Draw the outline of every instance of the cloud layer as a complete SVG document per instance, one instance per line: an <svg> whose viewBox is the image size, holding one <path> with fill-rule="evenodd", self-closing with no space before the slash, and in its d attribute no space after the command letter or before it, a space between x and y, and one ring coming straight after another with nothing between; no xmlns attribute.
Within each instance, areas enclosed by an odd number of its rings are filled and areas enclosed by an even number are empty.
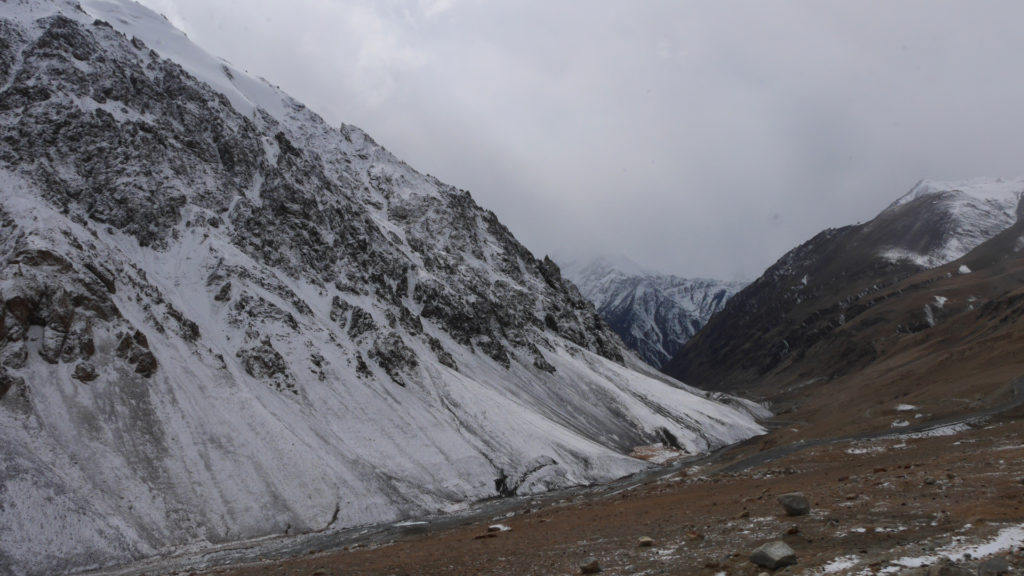
<svg viewBox="0 0 1024 576"><path fill-rule="evenodd" d="M471 192L535 252L574 258L621 253L649 267L687 275L753 279L784 252L822 229L869 219L921 178L944 179L1024 175L1024 84L1016 61L1024 51L1024 4L1018 2L900 1L877 3L800 0L783 3L725 0L713 2L642 1L332 0L142 0L165 15L206 49L284 88L333 123L355 123L416 168Z"/></svg>

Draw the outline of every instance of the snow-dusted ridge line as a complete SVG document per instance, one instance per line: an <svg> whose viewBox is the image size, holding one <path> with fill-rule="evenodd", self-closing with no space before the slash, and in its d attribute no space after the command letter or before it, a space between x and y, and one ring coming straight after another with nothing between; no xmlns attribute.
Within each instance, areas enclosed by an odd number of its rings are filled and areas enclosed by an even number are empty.
<svg viewBox="0 0 1024 576"><path fill-rule="evenodd" d="M331 128L301 104L206 55L155 13L125 0L54 1L17 0L0 12L0 75L12 80L0 96L0 491L0 566L19 576L64 573L123 564L177 549L394 521L457 509L467 501L494 496L494 479L504 469L522 494L614 479L648 466L626 455L636 445L655 443L668 430L688 452L702 452L761 433L762 407L735 399L713 397L663 376L632 357L550 259L537 259L468 194L413 170L355 127Z"/></svg>
<svg viewBox="0 0 1024 576"><path fill-rule="evenodd" d="M932 268L955 260L1011 225L1017 220L1017 210L1024 193L1024 178L1007 180L996 178L978 178L970 180L946 182L921 180L907 193L891 204L882 214L896 213L912 202L929 200L931 217L943 229L944 241L923 251L908 249L904 247L890 247L882 250L878 255L892 262L908 261L925 268Z"/></svg>
<svg viewBox="0 0 1024 576"><path fill-rule="evenodd" d="M698 278L686 278L649 271L625 257L601 257L587 262L571 262L566 264L564 273L596 307L602 316L631 349L652 366L660 367L674 356L686 341L698 332L714 313L720 310L732 295L740 291L747 283Z"/></svg>

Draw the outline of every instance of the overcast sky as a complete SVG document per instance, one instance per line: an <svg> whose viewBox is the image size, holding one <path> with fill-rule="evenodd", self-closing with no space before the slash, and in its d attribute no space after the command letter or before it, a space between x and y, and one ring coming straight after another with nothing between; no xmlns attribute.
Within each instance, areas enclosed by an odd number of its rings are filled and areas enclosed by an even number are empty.
<svg viewBox="0 0 1024 576"><path fill-rule="evenodd" d="M577 258L603 254L624 255L652 269L685 275L753 279L782 254L824 228L868 220L920 180L1024 175L1024 1L828 1L536 0L142 0L168 18L208 51L281 87L334 123L355 123L413 167L471 192L480 204L492 210L535 253Z"/></svg>

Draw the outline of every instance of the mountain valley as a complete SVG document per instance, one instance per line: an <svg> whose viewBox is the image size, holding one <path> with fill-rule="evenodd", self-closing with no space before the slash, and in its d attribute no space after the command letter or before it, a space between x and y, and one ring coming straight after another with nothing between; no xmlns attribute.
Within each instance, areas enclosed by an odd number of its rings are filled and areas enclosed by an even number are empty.
<svg viewBox="0 0 1024 576"><path fill-rule="evenodd" d="M580 289L583 296L592 301L603 318L631 349L652 366L660 368L724 306L727 300L747 284L742 282L727 282L710 279L692 279L648 272L627 259L598 258L582 264L571 263L565 266L562 273Z"/></svg>
<svg viewBox="0 0 1024 576"><path fill-rule="evenodd" d="M531 252L473 194L415 170L354 125L334 126L277 87L207 53L157 13L129 0L4 0L0 5L0 576L455 574L798 574L1003 575L1024 570L1024 180L921 181L865 224L826 230L790 251L750 284L663 276L610 258L563 266ZM791 548L796 564L765 566L751 561L753 550L774 541ZM803 494L810 510L795 514L779 502Z"/></svg>

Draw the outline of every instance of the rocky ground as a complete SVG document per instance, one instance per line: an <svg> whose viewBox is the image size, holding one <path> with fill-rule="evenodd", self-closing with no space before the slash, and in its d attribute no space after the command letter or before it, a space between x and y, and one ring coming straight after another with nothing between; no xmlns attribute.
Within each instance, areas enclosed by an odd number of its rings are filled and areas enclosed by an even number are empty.
<svg viewBox="0 0 1024 576"><path fill-rule="evenodd" d="M730 463L771 445L774 435L793 434L800 424L786 424L767 437L751 441L712 463L689 468L619 492L585 493L556 500L523 500L515 511L448 529L404 537L383 545L312 552L301 558L210 570L207 574L229 575L454 574L578 574L589 559L596 559L602 574L617 575L663 574L756 575L768 570L749 561L752 551L769 542L782 541L794 551L797 564L775 570L779 574L939 574L1016 572L1024 561L1024 423L1020 409L978 422L948 427L930 432L816 446L748 470L723 473ZM788 516L777 498L792 491L806 494L811 512L801 516Z"/></svg>

